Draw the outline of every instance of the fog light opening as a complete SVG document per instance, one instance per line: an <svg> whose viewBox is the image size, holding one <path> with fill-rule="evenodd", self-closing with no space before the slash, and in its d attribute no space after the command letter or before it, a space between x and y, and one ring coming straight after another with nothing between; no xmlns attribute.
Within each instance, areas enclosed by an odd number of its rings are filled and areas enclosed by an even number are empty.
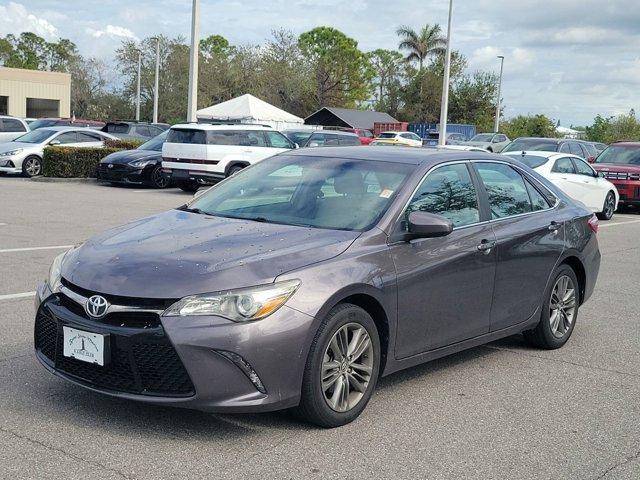
<svg viewBox="0 0 640 480"><path fill-rule="evenodd" d="M241 370L247 377L258 391L263 394L267 394L267 391L258 375L249 363L243 358L239 355L235 353L227 351L216 351L221 355L229 360Z"/></svg>

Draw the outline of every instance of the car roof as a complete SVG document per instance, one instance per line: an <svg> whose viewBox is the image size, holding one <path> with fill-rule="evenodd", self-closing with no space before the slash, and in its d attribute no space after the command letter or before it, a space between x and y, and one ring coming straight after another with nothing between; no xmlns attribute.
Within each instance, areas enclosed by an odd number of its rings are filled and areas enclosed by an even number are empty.
<svg viewBox="0 0 640 480"><path fill-rule="evenodd" d="M614 142L610 144L610 146L615 145L617 146L634 147L640 148L640 142L636 141L617 141L619 142Z"/></svg>
<svg viewBox="0 0 640 480"><path fill-rule="evenodd" d="M224 124L192 123L187 123L183 124L177 124L170 127L173 129L177 128L184 129L213 130L268 130L272 131L276 129L262 125L248 124Z"/></svg>
<svg viewBox="0 0 640 480"><path fill-rule="evenodd" d="M511 151L503 153L504 156L509 156L513 158L517 158L519 156L536 156L549 158L556 157L568 157L577 158L583 160L583 158L577 155L568 153L558 152L543 151L531 150L527 150L523 151Z"/></svg>
<svg viewBox="0 0 640 480"><path fill-rule="evenodd" d="M340 147L327 147L315 149L301 149L288 151L282 155L305 156L323 158L337 158L359 160L367 160L418 165L425 164L438 164L446 161L465 160L476 160L480 159L504 161L505 157L487 152L443 150L427 148L378 148L366 146L342 146Z"/></svg>

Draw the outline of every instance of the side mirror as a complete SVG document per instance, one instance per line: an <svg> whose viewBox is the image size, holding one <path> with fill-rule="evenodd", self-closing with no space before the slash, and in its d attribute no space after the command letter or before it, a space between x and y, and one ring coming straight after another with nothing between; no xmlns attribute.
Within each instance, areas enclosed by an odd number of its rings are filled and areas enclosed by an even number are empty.
<svg viewBox="0 0 640 480"><path fill-rule="evenodd" d="M442 237L450 234L453 230L453 225L450 220L440 215L419 211L412 211L408 217L408 225L409 239Z"/></svg>
<svg viewBox="0 0 640 480"><path fill-rule="evenodd" d="M292 144L295 146L292 148L296 149L299 149L300 147L301 146L297 143Z"/></svg>
<svg viewBox="0 0 640 480"><path fill-rule="evenodd" d="M54 146L59 145L62 143L58 140L54 140L56 139L49 141L49 145Z"/></svg>

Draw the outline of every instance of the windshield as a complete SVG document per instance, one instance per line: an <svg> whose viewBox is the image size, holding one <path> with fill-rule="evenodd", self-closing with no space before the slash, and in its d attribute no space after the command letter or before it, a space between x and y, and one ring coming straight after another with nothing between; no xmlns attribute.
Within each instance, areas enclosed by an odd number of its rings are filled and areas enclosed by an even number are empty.
<svg viewBox="0 0 640 480"><path fill-rule="evenodd" d="M36 144L44 143L48 139L58 132L57 131L48 129L39 129L27 133L14 139L15 142L27 143Z"/></svg>
<svg viewBox="0 0 640 480"><path fill-rule="evenodd" d="M533 169L545 164L549 160L548 157L545 157L537 155L527 155L515 154L511 154L507 155L514 159L520 161L526 165Z"/></svg>
<svg viewBox="0 0 640 480"><path fill-rule="evenodd" d="M548 139L538 138L527 138L523 139L517 139L510 143L502 152L517 151L549 151L553 152L557 151L557 141Z"/></svg>
<svg viewBox="0 0 640 480"><path fill-rule="evenodd" d="M609 146L596 158L595 163L617 164L626 165L640 165L640 147L636 146Z"/></svg>
<svg viewBox="0 0 640 480"><path fill-rule="evenodd" d="M478 134L473 137L472 137L471 141L482 142L491 142L492 138L493 138L493 134Z"/></svg>
<svg viewBox="0 0 640 480"><path fill-rule="evenodd" d="M396 133L390 132L384 132L379 134L378 138L385 139L392 139L396 137Z"/></svg>
<svg viewBox="0 0 640 480"><path fill-rule="evenodd" d="M137 148L139 150L151 151L155 151L160 152L168 134L168 130L167 130L148 141L144 143Z"/></svg>
<svg viewBox="0 0 640 480"><path fill-rule="evenodd" d="M189 209L216 216L254 220L262 222L342 230L365 230L371 228L386 211L407 176L415 167L408 164L323 157L309 157L298 155L279 155L244 170L214 187L188 205Z"/></svg>
<svg viewBox="0 0 640 480"><path fill-rule="evenodd" d="M36 120L29 123L30 130L34 130L42 128L56 125L57 121L58 120L52 119L39 119L41 120Z"/></svg>
<svg viewBox="0 0 640 480"><path fill-rule="evenodd" d="M312 135L313 131L283 131L284 135L288 137L292 141L298 144L298 146L303 146L309 138Z"/></svg>

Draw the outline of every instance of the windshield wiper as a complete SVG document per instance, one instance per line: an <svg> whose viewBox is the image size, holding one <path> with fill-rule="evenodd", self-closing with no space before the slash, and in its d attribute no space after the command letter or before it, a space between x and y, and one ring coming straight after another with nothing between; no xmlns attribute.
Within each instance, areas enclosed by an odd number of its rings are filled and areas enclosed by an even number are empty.
<svg viewBox="0 0 640 480"><path fill-rule="evenodd" d="M178 210L184 211L192 213L200 214L204 215L208 215L208 213L198 208L191 208L185 205L183 206L178 208Z"/></svg>

